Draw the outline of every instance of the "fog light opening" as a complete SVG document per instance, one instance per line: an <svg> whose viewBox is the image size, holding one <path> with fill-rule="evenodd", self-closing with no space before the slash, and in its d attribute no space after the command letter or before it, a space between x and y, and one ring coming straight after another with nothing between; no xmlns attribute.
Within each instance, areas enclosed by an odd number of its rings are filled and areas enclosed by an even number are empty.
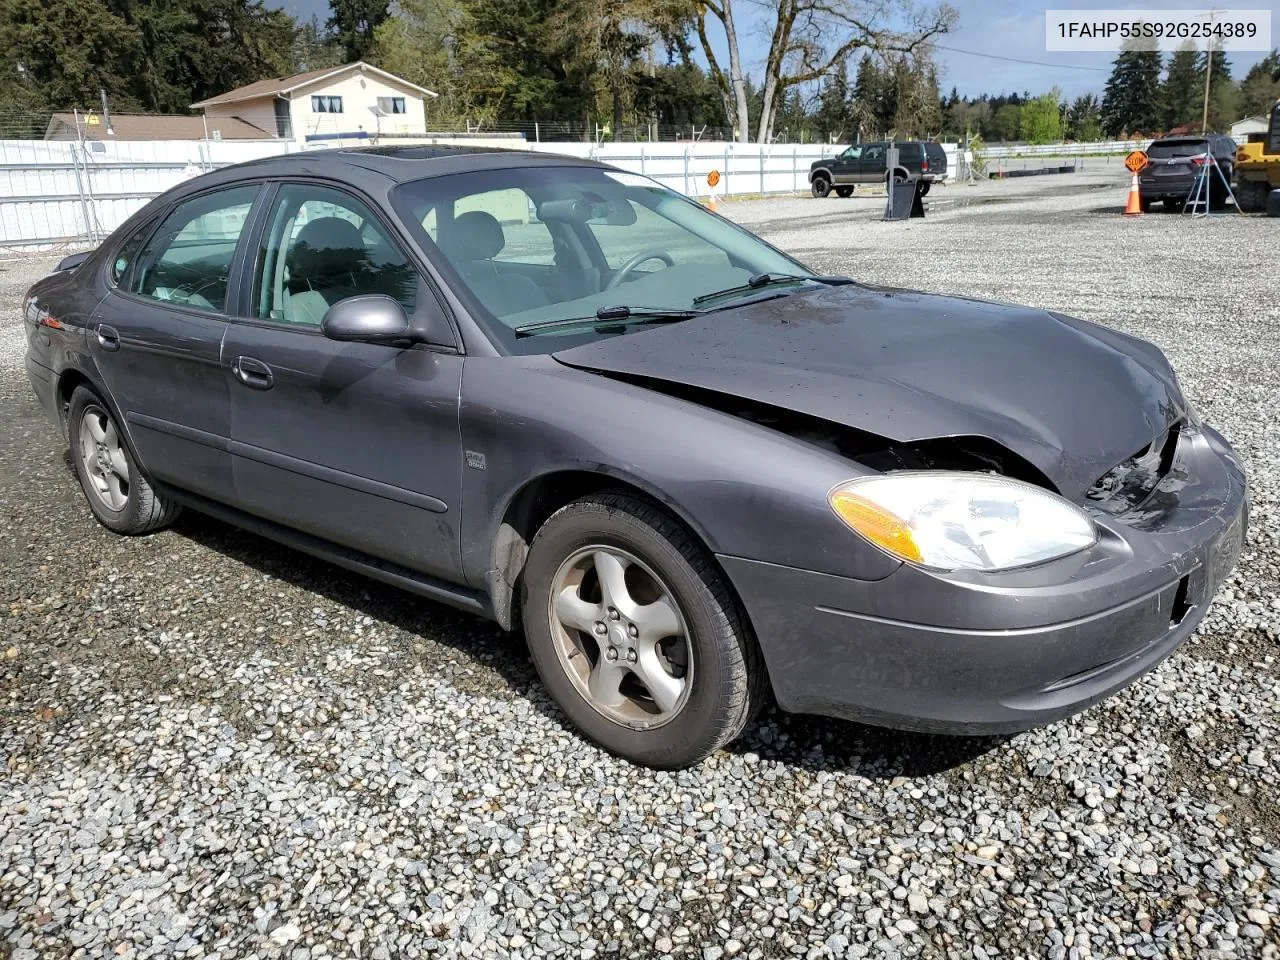
<svg viewBox="0 0 1280 960"><path fill-rule="evenodd" d="M1179 625L1193 606L1188 600L1189 586L1189 576L1183 576L1179 582L1173 601L1170 618L1170 625L1175 626Z"/></svg>

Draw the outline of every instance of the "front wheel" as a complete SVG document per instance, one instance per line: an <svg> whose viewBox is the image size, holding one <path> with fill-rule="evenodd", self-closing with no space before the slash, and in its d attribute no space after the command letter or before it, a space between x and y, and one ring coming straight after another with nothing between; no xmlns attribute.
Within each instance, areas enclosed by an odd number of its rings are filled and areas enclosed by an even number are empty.
<svg viewBox="0 0 1280 960"><path fill-rule="evenodd" d="M827 197L831 189L831 184L828 178L822 175L819 175L814 177L811 183L811 190L813 197L821 199Z"/></svg>
<svg viewBox="0 0 1280 960"><path fill-rule="evenodd" d="M91 510L100 523L116 533L134 535L152 532L170 524L180 511L180 506L157 494L138 468L107 405L87 387L78 387L72 395L68 415L68 428L75 470Z"/></svg>
<svg viewBox="0 0 1280 960"><path fill-rule="evenodd" d="M533 540L523 578L522 617L533 660L548 691L580 730L607 750L633 762L660 768L679 768L695 763L737 736L762 702L764 675L755 641L712 557L668 514L641 500L624 494L605 494L576 501L553 514Z"/></svg>

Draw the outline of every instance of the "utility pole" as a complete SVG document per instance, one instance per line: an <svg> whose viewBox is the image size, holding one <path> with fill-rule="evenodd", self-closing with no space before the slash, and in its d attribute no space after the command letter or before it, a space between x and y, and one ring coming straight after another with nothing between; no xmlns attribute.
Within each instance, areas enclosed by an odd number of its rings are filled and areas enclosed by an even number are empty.
<svg viewBox="0 0 1280 960"><path fill-rule="evenodd" d="M1212 36L1210 36L1207 43L1205 73L1205 79L1204 98L1202 118L1202 134L1207 133L1210 91L1212 71L1212 49L1213 43Z"/></svg>

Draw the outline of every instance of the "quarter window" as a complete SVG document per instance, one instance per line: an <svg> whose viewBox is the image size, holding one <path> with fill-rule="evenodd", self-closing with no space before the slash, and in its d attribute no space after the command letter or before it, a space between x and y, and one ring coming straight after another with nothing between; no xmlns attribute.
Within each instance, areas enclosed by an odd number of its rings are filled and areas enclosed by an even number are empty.
<svg viewBox="0 0 1280 960"><path fill-rule="evenodd" d="M131 235L117 251L111 268L111 280L113 284L118 284L137 255L153 223L148 223Z"/></svg>
<svg viewBox="0 0 1280 960"><path fill-rule="evenodd" d="M410 314L415 309L419 278L411 264L363 202L332 188L303 184L285 184L277 195L258 256L254 293L254 315L262 319L318 328L328 308L339 301L360 294L383 294L395 298Z"/></svg>
<svg viewBox="0 0 1280 960"><path fill-rule="evenodd" d="M343 113L343 97L331 95L313 95L311 98L312 112L319 113Z"/></svg>
<svg viewBox="0 0 1280 960"><path fill-rule="evenodd" d="M205 194L179 204L166 218L138 257L130 284L131 293L152 299L217 312L225 311L228 280L235 251L259 188L256 184Z"/></svg>

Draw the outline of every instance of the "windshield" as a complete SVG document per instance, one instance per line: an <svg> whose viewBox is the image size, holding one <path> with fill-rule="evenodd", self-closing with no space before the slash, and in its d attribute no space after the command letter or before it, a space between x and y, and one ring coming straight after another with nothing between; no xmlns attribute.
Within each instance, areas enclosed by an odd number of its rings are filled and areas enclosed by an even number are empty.
<svg viewBox="0 0 1280 960"><path fill-rule="evenodd" d="M701 309L731 305L751 296L774 295L805 287L810 271L760 239L646 177L597 167L530 166L429 178L404 184L392 191L392 203L425 247L450 267L460 292L503 345L518 351L561 349L566 337L591 338L641 328L615 324L597 330L592 324L542 327L537 337L517 339L516 328L527 330L546 321L595 316L598 310L622 305L645 311ZM797 283L785 288L753 289L747 281L764 274L801 275ZM726 294L709 305L698 299L721 290Z"/></svg>

